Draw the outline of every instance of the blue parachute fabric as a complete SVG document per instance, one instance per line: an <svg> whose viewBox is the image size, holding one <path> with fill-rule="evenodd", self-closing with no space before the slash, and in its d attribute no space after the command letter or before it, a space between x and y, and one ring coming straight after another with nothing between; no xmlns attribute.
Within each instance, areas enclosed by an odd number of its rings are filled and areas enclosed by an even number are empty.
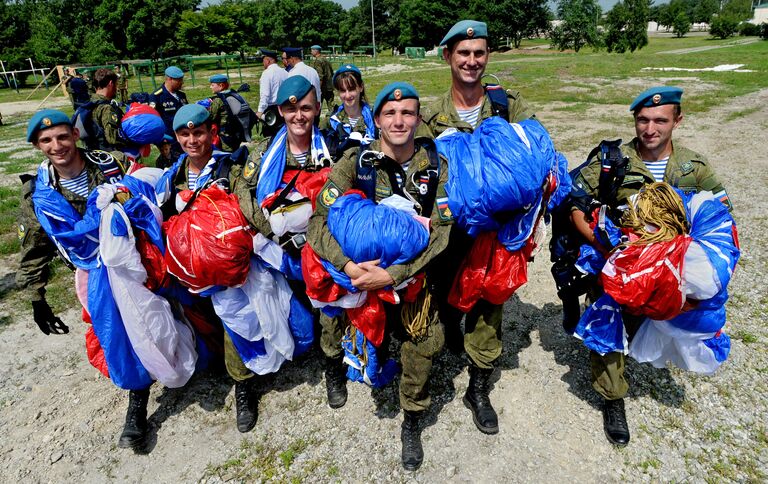
<svg viewBox="0 0 768 484"><path fill-rule="evenodd" d="M336 306L325 306L321 308L321 310L324 314L331 318L339 316L343 313L344 309L340 307Z"/></svg>
<svg viewBox="0 0 768 484"><path fill-rule="evenodd" d="M727 299L727 291L721 291L715 296L707 300L701 302L693 309L683 312L677 316L669 320L670 324L678 328L697 333L706 333L715 332L721 329L726 323L726 314L725 303Z"/></svg>
<svg viewBox="0 0 768 484"><path fill-rule="evenodd" d="M127 139L138 145L153 144L158 144L162 142L165 132L165 125L162 118L156 114L147 113L124 117L121 123L121 128L124 135Z"/></svg>
<svg viewBox="0 0 768 484"><path fill-rule="evenodd" d="M212 104L212 99L210 98L205 98L195 102L197 104L202 106L206 109L210 109L210 108Z"/></svg>
<svg viewBox="0 0 768 484"><path fill-rule="evenodd" d="M205 343L202 338L196 336L195 340L195 344L197 355L198 355L195 367L195 372L201 371L206 369L209 367L210 363L215 357L215 356L208 347Z"/></svg>
<svg viewBox="0 0 768 484"><path fill-rule="evenodd" d="M263 340L249 341L232 330L225 324L222 325L229 336L238 354L244 363L257 359L266 355L267 353Z"/></svg>
<svg viewBox="0 0 768 484"><path fill-rule="evenodd" d="M329 274L335 283L339 285L351 293L355 293L359 291L357 288L352 285L350 277L344 272L337 269L329 262L323 259L319 259L323 267Z"/></svg>
<svg viewBox="0 0 768 484"><path fill-rule="evenodd" d="M557 169L556 173L558 185L555 191L551 195L547 207L548 211L551 211L562 204L569 194L572 188L572 180L568 170L568 161L562 153L557 152Z"/></svg>
<svg viewBox="0 0 768 484"><path fill-rule="evenodd" d="M605 264L606 260L604 256L592 246L588 244L583 244L580 248L580 253L575 265L578 269L587 274L599 274ZM610 219L606 217L605 222L605 230L608 235L610 241L613 246L617 246L621 241L621 231ZM600 241L603 237L597 225L593 232Z"/></svg>
<svg viewBox="0 0 768 484"><path fill-rule="evenodd" d="M379 360L377 349L371 342L366 340L362 331L355 331L355 344L353 349L353 342L350 335L346 334L342 340L342 346L345 352L344 361L348 364L347 375L348 380L364 383L374 388L382 388L391 382L399 371L397 363L392 359L386 360L382 365ZM367 364L363 364L362 351L363 347L367 360ZM357 348L357 352L353 351Z"/></svg>
<svg viewBox="0 0 768 484"><path fill-rule="evenodd" d="M708 347L713 353L717 361L721 363L725 361L730 353L731 345L731 339L725 332L721 332L714 337L704 340L703 341L704 345Z"/></svg>
<svg viewBox="0 0 768 484"><path fill-rule="evenodd" d="M162 229L148 203L145 199L134 197L123 203L123 208L131 221L133 228L144 231L150 240L164 255L165 251L164 239L162 235Z"/></svg>
<svg viewBox="0 0 768 484"><path fill-rule="evenodd" d="M505 247L509 251L515 251L523 247L531 235L535 222L540 212L536 208L515 214L513 218L502 225L497 234L497 238ZM532 207L539 207L543 198L543 192L532 205Z"/></svg>
<svg viewBox="0 0 768 484"><path fill-rule="evenodd" d="M625 332L621 310L621 306L608 294L604 294L588 308L581 317L577 325L574 335L581 339L588 348L603 355L610 352L619 352L626 353L628 349L627 337Z"/></svg>
<svg viewBox="0 0 768 484"><path fill-rule="evenodd" d="M112 234L117 237L127 237L129 233L129 228L125 220L121 217L112 217L110 224L110 230Z"/></svg>
<svg viewBox="0 0 768 484"><path fill-rule="evenodd" d="M419 222L406 212L389 206L378 204L357 194L353 193L338 198L329 209L328 222L329 231L339 244L344 254L356 263L378 259L382 268L410 261L427 247L429 240L429 233Z"/></svg>
<svg viewBox="0 0 768 484"><path fill-rule="evenodd" d="M32 197L35 214L43 229L59 248L64 251L69 259L76 267L86 270L94 269L100 265L98 257L98 235L100 212L89 202L85 218L56 190L52 186L47 163L43 163L38 170L35 189ZM96 190L91 195L94 199Z"/></svg>
<svg viewBox="0 0 768 484"><path fill-rule="evenodd" d="M198 296L203 297L209 297L218 292L227 289L227 286L218 285L214 285L200 292L196 293Z"/></svg>
<svg viewBox="0 0 768 484"><path fill-rule="evenodd" d="M294 341L295 347L293 355L294 358L304 353L310 349L314 341L314 319L311 311L300 302L293 293L290 300L290 310L288 322Z"/></svg>
<svg viewBox="0 0 768 484"><path fill-rule="evenodd" d="M301 266L301 259L292 257L286 252L284 252L281 264L279 271L286 276L290 280L304 281Z"/></svg>
<svg viewBox="0 0 768 484"><path fill-rule="evenodd" d="M498 213L509 213L533 209L535 203L541 200L543 181L559 162L546 130L536 120L525 120L516 125L521 131L520 135L514 126L497 116L486 120L471 134L458 132L436 140L439 152L449 160L451 167L446 188L449 199L449 207L457 223L472 236L484 231L496 231L501 227L496 217Z"/></svg>
<svg viewBox="0 0 768 484"><path fill-rule="evenodd" d="M140 390L148 387L153 381L149 374L140 361L131 344L118 309L112 295L112 291L109 282L107 268L103 265L89 271L88 282L88 312L91 317L94 332L103 350L109 373L110 378L116 386L128 390Z"/></svg>

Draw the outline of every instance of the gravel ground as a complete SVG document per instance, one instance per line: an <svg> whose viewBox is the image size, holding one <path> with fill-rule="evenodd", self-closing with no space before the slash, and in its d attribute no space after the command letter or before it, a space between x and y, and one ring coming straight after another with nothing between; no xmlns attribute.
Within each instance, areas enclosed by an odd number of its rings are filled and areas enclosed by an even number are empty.
<svg viewBox="0 0 768 484"><path fill-rule="evenodd" d="M278 374L264 380L258 425L246 436L235 430L232 382L222 372L197 375L186 388L171 390L153 387L150 404L151 441L147 453L137 454L116 447L127 401L124 394L90 368L84 355L84 327L75 308L60 315L74 330L67 336L46 337L37 330L25 305L10 305L6 296L0 309L0 476L3 482L203 481L420 482L632 481L763 481L768 479L768 385L767 258L762 234L768 229L768 203L762 193L768 185L765 134L768 124L768 89L735 100L727 106L687 119L676 133L678 141L706 154L725 182L735 206L743 254L731 286L729 328L734 343L730 358L712 378L630 362L631 391L626 404L633 441L624 449L614 449L604 438L598 399L590 387L587 351L578 341L564 335L560 326L561 309L549 272L548 253L541 253L531 267L530 281L505 306L504 351L494 376L492 399L500 415L500 434L491 437L478 432L461 400L468 381L465 360L445 352L437 359L433 372L433 404L423 436L426 459L420 471L409 473L400 469L400 413L395 384L377 392L351 383L348 405L336 411L327 407L319 357L316 353L285 366ZM626 138L632 134L625 106L609 106L585 123L568 112L539 110L539 115L557 140L576 129L588 140L608 131ZM16 265L7 259L0 267L0 281L9 282ZM571 149L567 142L565 152L574 165L586 154L587 148Z"/></svg>

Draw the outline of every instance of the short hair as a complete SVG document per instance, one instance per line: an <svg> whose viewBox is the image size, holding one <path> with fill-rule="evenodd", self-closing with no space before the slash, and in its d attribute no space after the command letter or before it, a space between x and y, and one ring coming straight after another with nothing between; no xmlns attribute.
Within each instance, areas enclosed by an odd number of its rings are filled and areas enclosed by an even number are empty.
<svg viewBox="0 0 768 484"><path fill-rule="evenodd" d="M339 91L343 88L347 90L351 90L360 87L363 89L360 96L361 103L369 104L366 96L364 84L360 75L352 71L348 71L336 75L334 81L334 87Z"/></svg>
<svg viewBox="0 0 768 484"><path fill-rule="evenodd" d="M92 81L93 84L96 89L106 88L110 82L117 82L118 77L114 70L105 68L100 68L95 71Z"/></svg>

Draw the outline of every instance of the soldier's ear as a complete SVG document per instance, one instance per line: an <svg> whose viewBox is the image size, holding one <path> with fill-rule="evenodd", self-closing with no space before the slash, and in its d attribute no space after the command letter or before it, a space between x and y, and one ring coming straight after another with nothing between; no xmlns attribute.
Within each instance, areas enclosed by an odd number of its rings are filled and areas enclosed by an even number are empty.
<svg viewBox="0 0 768 484"><path fill-rule="evenodd" d="M442 54L443 59L448 63L450 63L450 52L448 48L449 47L443 47Z"/></svg>
<svg viewBox="0 0 768 484"><path fill-rule="evenodd" d="M80 138L80 133L78 128L74 127L72 129L72 133L75 144Z"/></svg>

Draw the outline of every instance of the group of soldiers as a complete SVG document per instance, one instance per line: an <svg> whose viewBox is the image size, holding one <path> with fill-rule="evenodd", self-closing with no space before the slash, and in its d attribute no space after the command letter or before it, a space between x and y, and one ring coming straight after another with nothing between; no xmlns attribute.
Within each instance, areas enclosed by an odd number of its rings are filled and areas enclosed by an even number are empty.
<svg viewBox="0 0 768 484"><path fill-rule="evenodd" d="M251 227L286 250L301 250L305 243L332 266L347 275L355 288L363 292L398 286L423 273L434 303L422 309L426 327L419 335L409 331L400 311L387 311L387 335L401 340L399 394L404 417L401 430L402 462L405 469L416 470L424 459L421 436L424 413L430 408L429 382L433 359L445 346L468 357L469 383L463 399L478 430L488 435L499 432L498 417L490 397L495 364L502 353L503 306L480 300L466 315L447 302L452 282L474 240L455 224L447 204L446 184L452 162L437 153L433 139L450 130L472 133L485 119L500 116L512 123L535 117L519 92L482 84L490 56L486 23L463 19L445 34L443 56L451 71L451 87L434 103L422 106L416 86L396 81L380 90L370 111L379 137L363 147L366 153L373 153L373 197L377 203L395 194L413 202L417 212L431 221L428 247L410 262L382 268L377 260L356 262L347 257L328 229L328 213L337 199L350 189L363 189L360 171L365 163L360 144L349 147L330 160L324 156L322 132L316 125L322 102L332 102L332 88L341 74L348 73L363 92L361 72L349 64L334 73L316 45L312 47L317 70L302 64L300 52L285 48L281 58L292 70L287 74L277 64L277 52L264 51L264 67L257 116L263 120L271 109L284 121L284 128L259 144L235 140L213 148L223 104L206 107L188 103L182 90L183 72L174 66L165 71L165 84L151 96L150 103L164 117L173 158L166 169L167 187L158 187L158 202L167 216L177 191L199 188L224 167L231 192L238 196L240 208ZM637 137L618 148L626 170L609 203L616 209L627 204L630 197L652 182L663 181L688 192L710 190L729 206L723 187L703 157L672 142L673 130L682 122L681 89L660 86L643 92L630 105ZM77 147L79 132L62 112L42 111L30 119L27 140L44 154L54 188L82 215L89 193L108 179L92 161L92 152ZM319 195L306 232L277 238L258 199L265 160L284 164L284 169L313 170L333 167ZM44 300L49 263L57 251L37 221L31 197L37 179L28 175L24 188L19 231L22 245L21 266L17 274L18 286L30 290L35 322L45 334L69 331ZM611 443L626 446L630 438L623 400L628 390L623 353L590 354L593 388L604 397L604 430ZM602 198L601 159L595 156L574 171L574 194L562 217L554 219L574 240L591 244L601 252L610 252L589 228L589 201ZM319 314L319 345L325 358L325 375L328 404L335 409L347 402L346 371L341 343L347 319ZM225 367L234 381L238 430L248 432L257 424L259 377L246 367L227 332L222 333ZM119 442L122 447L139 447L146 437L149 388L131 390L125 426ZM600 293L596 284L575 279L570 284L585 286L564 296L564 325L571 330L578 315L578 295ZM94 114L103 123L108 152L120 147L113 137L113 104L103 102ZM118 84L115 76L97 71L94 77L97 99L113 99ZM215 93L230 90L225 75L210 78ZM347 132L354 130L345 119Z"/></svg>

